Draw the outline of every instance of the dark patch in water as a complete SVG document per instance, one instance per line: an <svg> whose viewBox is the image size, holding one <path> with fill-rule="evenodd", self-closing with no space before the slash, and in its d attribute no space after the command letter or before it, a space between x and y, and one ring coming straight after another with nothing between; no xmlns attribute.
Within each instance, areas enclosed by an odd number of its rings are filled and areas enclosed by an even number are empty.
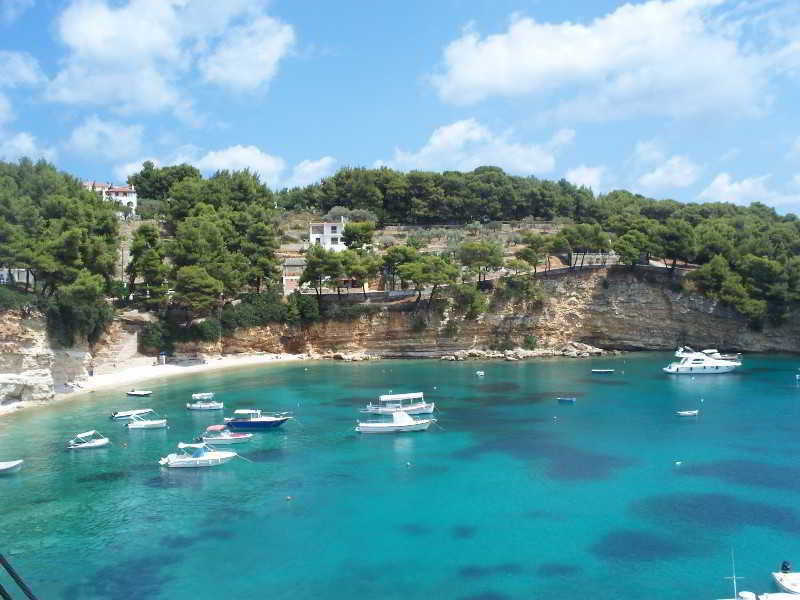
<svg viewBox="0 0 800 600"><path fill-rule="evenodd" d="M495 383L483 383L472 385L482 392L503 393L507 393L514 392L520 389L520 385L512 382L499 382Z"/></svg>
<svg viewBox="0 0 800 600"><path fill-rule="evenodd" d="M545 563L536 568L536 574L541 577L551 578L552 577L563 577L574 576L581 573L582 569L578 566L569 564L553 563Z"/></svg>
<svg viewBox="0 0 800 600"><path fill-rule="evenodd" d="M483 565L468 565L459 569L458 573L461 578L481 578L496 575L518 575L524 572L524 568L519 563L503 563L489 566Z"/></svg>
<svg viewBox="0 0 800 600"><path fill-rule="evenodd" d="M220 529L207 529L202 535L202 537L210 539L232 539L235 535L231 532L226 530ZM226 509L225 519L227 519L229 516Z"/></svg>
<svg viewBox="0 0 800 600"><path fill-rule="evenodd" d="M252 461L261 463L266 462L274 462L282 460L285 458L285 453L283 449L279 448L269 448L265 449L260 449L245 453L240 453L240 455Z"/></svg>
<svg viewBox="0 0 800 600"><path fill-rule="evenodd" d="M111 482L127 478L128 474L126 472L118 471L116 472L107 472L95 473L79 477L76 481L81 483L98 482Z"/></svg>
<svg viewBox="0 0 800 600"><path fill-rule="evenodd" d="M343 485L355 483L359 481L358 477L350 473L338 472L334 472L332 473L328 473L323 476L322 481L323 485Z"/></svg>
<svg viewBox="0 0 800 600"><path fill-rule="evenodd" d="M675 539L647 532L628 530L617 530L606 535L590 547L591 552L600 557L609 560L620 560L641 562L676 558L690 554L690 546L680 542Z"/></svg>
<svg viewBox="0 0 800 600"><path fill-rule="evenodd" d="M186 548L198 542L202 537L199 536L169 535L171 536L165 536L161 538L161 545L170 549L177 549Z"/></svg>
<svg viewBox="0 0 800 600"><path fill-rule="evenodd" d="M466 525L456 525L451 528L451 536L455 539L470 539L476 536L477 528L478 527Z"/></svg>
<svg viewBox="0 0 800 600"><path fill-rule="evenodd" d="M507 454L522 460L530 460L543 459L549 461L548 476L553 479L570 481L581 480L597 480L609 478L616 469L627 467L633 464L631 460L576 448L556 441L553 433L541 431L529 432L519 432L515 431L457 452L454 456L468 460L487 452L498 452Z"/></svg>
<svg viewBox="0 0 800 600"><path fill-rule="evenodd" d="M62 596L66 600L77 600L83 598L102 598L106 600L127 600L133 598L155 598L161 595L162 588L174 578L167 574L180 559L173 553L150 553L138 558L127 559L110 566L101 568L90 575L84 583L69 585Z"/></svg>
<svg viewBox="0 0 800 600"><path fill-rule="evenodd" d="M489 590L472 595L460 597L458 600L512 600L512 597L506 594L494 591Z"/></svg>
<svg viewBox="0 0 800 600"><path fill-rule="evenodd" d="M400 530L408 535L415 536L420 536L427 535L431 533L431 529L425 525L414 523L407 523L399 526Z"/></svg>
<svg viewBox="0 0 800 600"><path fill-rule="evenodd" d="M714 529L725 531L731 531L744 526L757 526L790 533L800 533L800 517L794 509L764 503L741 500L733 496L719 493L694 494L690 493L682 494L678 493L653 496L636 502L632 505L634 513L671 528L677 523L691 528Z"/></svg>
<svg viewBox="0 0 800 600"><path fill-rule="evenodd" d="M687 466L677 470L678 474L714 478L728 482L748 486L756 486L791 491L800 490L800 468L787 466L777 466L766 463L744 460L725 460L712 463Z"/></svg>
<svg viewBox="0 0 800 600"><path fill-rule="evenodd" d="M619 386L625 386L630 385L630 382L626 381L613 380L604 378L582 378L577 380L580 383L584 383L594 385Z"/></svg>

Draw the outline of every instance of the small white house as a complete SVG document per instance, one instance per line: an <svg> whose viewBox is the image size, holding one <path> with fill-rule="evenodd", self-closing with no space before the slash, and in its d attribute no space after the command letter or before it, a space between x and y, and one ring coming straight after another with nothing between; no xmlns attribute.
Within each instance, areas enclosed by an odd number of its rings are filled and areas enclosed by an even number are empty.
<svg viewBox="0 0 800 600"><path fill-rule="evenodd" d="M84 188L99 193L104 200L120 202L124 206L129 206L135 213L137 206L138 197L134 186L116 186L109 183L101 183L93 181L85 181L83 184Z"/></svg>
<svg viewBox="0 0 800 600"><path fill-rule="evenodd" d="M344 228L347 221L345 217L341 217L338 222L329 222L311 223L309 227L309 245L320 245L327 250L341 251L347 248L342 239Z"/></svg>

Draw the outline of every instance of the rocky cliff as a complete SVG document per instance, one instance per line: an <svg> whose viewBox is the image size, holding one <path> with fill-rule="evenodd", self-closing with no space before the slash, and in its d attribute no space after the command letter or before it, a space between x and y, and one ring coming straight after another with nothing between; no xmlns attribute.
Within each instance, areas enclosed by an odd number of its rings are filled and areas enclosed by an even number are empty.
<svg viewBox="0 0 800 600"><path fill-rule="evenodd" d="M536 338L537 348L559 350L570 342L580 342L606 349L639 350L669 350L681 345L737 351L779 351L800 352L800 327L793 317L780 327L766 327L761 331L753 331L737 313L706 297L683 293L677 280L668 273L614 267L610 269L586 270L541 279L548 298L541 306L532 307L523 302L493 303L489 311L475 320L468 320L451 308L440 314L397 310L398 306L387 306L379 314L345 322L323 322L304 328L281 325L243 330L217 344L186 344L184 351L205 353L280 352L321 354L343 352L365 352L383 357L435 357L455 354L463 350L520 347L526 339Z"/></svg>

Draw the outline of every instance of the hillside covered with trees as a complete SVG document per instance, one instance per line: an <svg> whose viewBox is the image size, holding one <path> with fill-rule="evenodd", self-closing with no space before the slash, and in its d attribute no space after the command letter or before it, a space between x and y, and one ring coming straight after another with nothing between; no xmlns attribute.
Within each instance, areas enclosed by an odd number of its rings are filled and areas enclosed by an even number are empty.
<svg viewBox="0 0 800 600"><path fill-rule="evenodd" d="M0 308L36 304L48 314L52 333L68 346L78 335L96 339L113 315L112 299L119 306L136 306L161 316L144 338L149 348L163 348L180 339L214 339L236 328L275 322L306 323L322 318L344 318L362 315L369 307L322 306L314 295L293 294L283 299L277 251L281 242L280 220L304 210L316 215L348 211L364 221L348 223L343 236L348 249L337 253L313 247L306 252L306 266L301 281L321 294L323 287L338 289L340 280L366 281L381 278L389 289L408 288L418 291L417 306L435 306L442 289L472 319L488 308L485 296L474 283L502 266L509 275L497 291L539 302L540 290L523 274L549 268L552 255L571 255L579 267L586 252L615 250L630 268L658 257L672 267L689 262L696 265L682 285L735 307L756 327L768 320L779 323L800 301L800 221L793 215L781 215L758 202L747 207L723 203L686 204L619 191L599 195L567 183L512 176L495 167L482 167L468 173L399 172L388 169L343 169L316 185L273 192L250 171L221 171L208 178L189 165L158 167L149 162L129 179L140 195L139 217L149 219L134 232L124 278L114 271L119 262L119 208L83 188L78 180L47 163L22 160L15 164L0 162L0 268L21 269L26 273L11 286L0 286ZM416 235L403 243L375 248L374 231L389 223L424 225L463 224L469 236L447 250L430 251ZM522 233L511 256L492 235L500 222L557 222L558 233ZM420 304L423 290L428 290L428 303Z"/></svg>

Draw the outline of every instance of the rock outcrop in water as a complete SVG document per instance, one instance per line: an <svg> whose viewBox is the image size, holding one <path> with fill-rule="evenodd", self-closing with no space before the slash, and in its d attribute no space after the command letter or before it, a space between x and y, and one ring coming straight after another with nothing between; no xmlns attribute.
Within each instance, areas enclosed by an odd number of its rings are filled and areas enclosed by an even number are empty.
<svg viewBox="0 0 800 600"><path fill-rule="evenodd" d="M215 344L183 344L181 352L209 355L262 352L299 354L349 361L382 358L506 359L511 361L544 356L586 357L610 350L669 350L681 345L743 352L800 352L800 323L794 314L783 325L754 332L739 314L707 298L682 292L678 281L665 272L616 268L608 270L587 270L541 278L548 297L541 307L532 308L512 301L493 305L489 312L472 321L450 309L438 314L387 307L379 313L352 320L320 322L307 327L279 325L241 330ZM0 402L50 399L55 391L68 390L87 377L89 370L104 373L137 360L153 361L136 355L136 331L145 316L128 314L121 316L98 346L79 345L69 349L53 348L48 341L42 316L26 318L14 311L0 314ZM521 347L535 339L535 350L525 350Z"/></svg>

